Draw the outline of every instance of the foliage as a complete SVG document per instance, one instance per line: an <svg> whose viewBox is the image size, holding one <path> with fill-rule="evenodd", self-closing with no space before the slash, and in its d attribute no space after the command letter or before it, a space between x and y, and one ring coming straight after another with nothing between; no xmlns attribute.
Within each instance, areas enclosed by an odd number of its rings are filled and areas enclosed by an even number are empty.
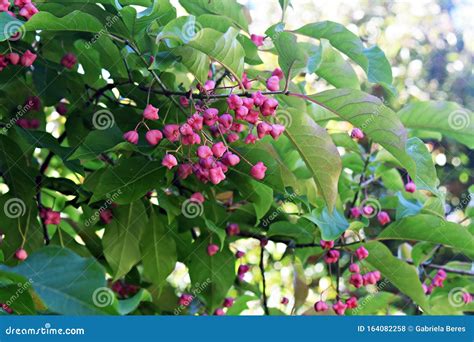
<svg viewBox="0 0 474 342"><path fill-rule="evenodd" d="M341 24L328 21L307 24L295 30L285 29L284 18L291 1L279 1L283 21L268 28L263 37L250 32L245 8L234 0L212 1L179 0L188 15L180 16L168 0L140 1L75 1L56 0L38 2L39 13L26 14L23 5L11 6L17 17L0 11L0 113L2 125L0 163L1 180L0 215L0 299L5 313L24 314L244 314L252 301L259 303L260 314L314 313L311 307L317 298L317 311L326 311L322 302L332 303L337 314L379 314L388 307L411 314L461 314L474 308L470 300L474 239L469 208L462 223L446 220L445 199L431 155L423 140L434 135L446 136L469 149L474 146L474 113L453 102L431 101L411 103L399 110L386 100L398 97L389 61L379 46L370 46ZM306 94L305 76L318 75L327 90ZM294 280L291 292L279 283L280 269L290 270ZM432 262L439 251L453 255L450 262L441 266ZM274 70L263 62L269 56L278 60L279 68ZM209 157L197 149L198 145L214 147ZM213 151L219 141L226 154ZM209 110L214 108L219 115L213 122ZM204 118L204 128L196 128L198 118ZM246 108L241 99L254 101ZM364 286L356 286L359 273ZM257 96L264 96L262 104L257 105ZM202 166L211 157L212 167ZM255 120L246 117L254 110Z"/></svg>

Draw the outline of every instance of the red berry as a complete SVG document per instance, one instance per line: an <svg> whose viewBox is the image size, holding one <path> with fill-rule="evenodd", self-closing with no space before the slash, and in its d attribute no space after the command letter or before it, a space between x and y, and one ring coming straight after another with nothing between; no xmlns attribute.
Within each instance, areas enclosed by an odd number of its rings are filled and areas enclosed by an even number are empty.
<svg viewBox="0 0 474 342"><path fill-rule="evenodd" d="M25 249L21 248L15 252L15 258L21 261L27 260L28 254Z"/></svg>

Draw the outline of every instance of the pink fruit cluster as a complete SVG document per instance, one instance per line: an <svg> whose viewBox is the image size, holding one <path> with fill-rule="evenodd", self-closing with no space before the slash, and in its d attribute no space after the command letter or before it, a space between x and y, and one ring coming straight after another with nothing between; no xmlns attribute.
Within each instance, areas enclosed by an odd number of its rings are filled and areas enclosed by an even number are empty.
<svg viewBox="0 0 474 342"><path fill-rule="evenodd" d="M34 3L31 2L31 0L15 0L14 2L14 6L18 7L18 14L28 20L29 19L34 15L39 12ZM12 17L16 17L16 14L12 11L11 10L14 10L14 8L10 10L10 6L11 6L10 0L0 0L0 12L6 12L12 16Z"/></svg>
<svg viewBox="0 0 474 342"><path fill-rule="evenodd" d="M361 208L359 207L354 207L350 209L350 214L352 218L358 218L362 216L371 217L372 213L373 215L375 210L372 206L368 205L366 205ZM391 219L389 215L386 211L380 211L377 215L377 219L379 223L383 226L386 225L391 222Z"/></svg>
<svg viewBox="0 0 474 342"><path fill-rule="evenodd" d="M124 139L133 144L137 144L139 140L138 128L143 124L147 127L146 140L152 146L159 144L162 139L166 139L170 142L179 145L178 150L183 146L189 146L193 151L184 158L175 153L169 152L165 154L162 160L162 165L169 169L177 168L177 174L180 179L185 179L193 173L199 181L205 183L210 182L216 185L224 180L229 169L240 163L241 159L235 150L229 145L242 138L245 144L252 144L268 135L277 140L286 128L282 125L271 122L270 118L274 117L279 104L276 99L264 95L259 90L245 97L241 97L235 94L230 94L227 99L228 110L221 114L217 108L209 107L202 101L195 104L196 111L187 118L186 122L179 124L165 124L163 130L149 129L143 120L150 120L154 121L159 119L159 109L150 104L145 108L142 120L135 129L124 133ZM267 166L260 161L251 166L250 175L259 181L265 177ZM279 89L279 82L283 75L280 69L276 69L267 81L267 89L274 91ZM199 86L200 92L214 92L215 83L207 82L204 87ZM181 105L189 106L189 100L183 96L180 100ZM247 83L246 87L251 85L251 81L244 77Z"/></svg>
<svg viewBox="0 0 474 342"><path fill-rule="evenodd" d="M356 263L351 263L349 267L349 271L351 274L348 282L356 288L369 285L375 285L381 278L380 272L376 270L374 271L368 272L362 275L360 272L360 266ZM339 250L332 249L334 246L334 241L329 241L321 240L320 244L322 248L327 249L324 259L326 263L331 264L335 263L339 260L340 254ZM339 299L332 306L333 311L338 315L343 315L347 309L355 309L358 305L356 296L352 296L344 302ZM354 256L360 261L365 259L369 256L369 252L365 247L361 246L354 251ZM315 303L314 306L315 311L320 312L324 312L328 310L330 306L324 301L320 300Z"/></svg>
<svg viewBox="0 0 474 342"><path fill-rule="evenodd" d="M68 69L73 69L77 62L77 57L72 53L67 53L62 57L61 62L61 64Z"/></svg>
<svg viewBox="0 0 474 342"><path fill-rule="evenodd" d="M19 64L25 67L30 67L35 61L37 57L37 55L33 53L29 50L26 50L21 56L17 53L15 52L11 52L7 54L0 54L0 71L2 71L9 65L17 65Z"/></svg>
<svg viewBox="0 0 474 342"><path fill-rule="evenodd" d="M446 280L447 276L446 272L442 269L438 271L429 284L425 283L422 284L423 289L425 293L427 295L431 294L436 287L443 287L444 285L444 281Z"/></svg>
<svg viewBox="0 0 474 342"><path fill-rule="evenodd" d="M41 208L39 215L45 225L46 224L59 225L61 221L60 212L54 211L52 209L48 208Z"/></svg>
<svg viewBox="0 0 474 342"><path fill-rule="evenodd" d="M113 283L112 282L111 288L113 292L117 293L118 297L122 299L131 297L132 296L136 294L139 290L139 286L131 284L128 284L121 280L119 280Z"/></svg>

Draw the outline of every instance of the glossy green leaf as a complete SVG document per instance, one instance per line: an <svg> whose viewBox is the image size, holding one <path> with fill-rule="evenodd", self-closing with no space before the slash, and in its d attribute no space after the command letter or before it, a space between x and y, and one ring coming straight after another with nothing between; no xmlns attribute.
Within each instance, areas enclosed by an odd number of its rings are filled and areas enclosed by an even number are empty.
<svg viewBox="0 0 474 342"><path fill-rule="evenodd" d="M304 35L318 39L327 39L331 45L346 55L359 65L366 73L370 82L377 83L384 83L390 85L392 82L392 76L390 64L381 50L375 47L366 49L363 44L360 38L340 24L329 21L308 24L293 32Z"/></svg>
<svg viewBox="0 0 474 342"><path fill-rule="evenodd" d="M474 257L474 237L465 227L455 223L446 221L440 217L424 214L420 214L415 216L407 217L401 220L395 222L386 228L379 234L378 239L396 239L425 241L442 244L446 246L454 248L462 252L471 257Z"/></svg>
<svg viewBox="0 0 474 342"><path fill-rule="evenodd" d="M69 250L54 246L50 246L41 249L30 255L28 259L12 269L0 265L0 269L19 274L30 280L34 290L51 312L66 315L101 315L112 312L110 306L113 301L113 292L105 289L106 283L105 274L102 266L93 259L80 257ZM104 291L105 297L99 298L99 291ZM47 271L44 270L47 264Z"/></svg>
<svg viewBox="0 0 474 342"><path fill-rule="evenodd" d="M90 132L85 139L77 148L74 152L69 158L69 160L78 159L86 160L96 158L99 154L107 151L111 149L115 146L123 141L122 132L115 125L110 128L103 130L95 130Z"/></svg>
<svg viewBox="0 0 474 342"><path fill-rule="evenodd" d="M102 241L104 249L104 254L107 261L113 271L114 280L121 278L129 272L133 266L141 260L142 256L140 249L140 240L143 229L148 221L148 218L144 207L141 201L137 201L125 206L121 207L114 216L113 220L106 226L105 232Z"/></svg>
<svg viewBox="0 0 474 342"><path fill-rule="evenodd" d="M266 236L273 237L280 237L289 238L299 243L309 243L314 241L314 237L310 230L301 223L296 224L285 221L280 221L271 224Z"/></svg>
<svg viewBox="0 0 474 342"><path fill-rule="evenodd" d="M422 208L422 204L418 201L414 200L409 200L404 197L401 192L397 193L398 202L396 210L396 220L399 220L405 217L417 215L420 212Z"/></svg>
<svg viewBox="0 0 474 342"><path fill-rule="evenodd" d="M413 103L408 105L398 112L399 117L406 127L416 129L439 132L446 136L456 140L472 149L474 146L474 116L473 112L463 108L454 102L432 101L426 101Z"/></svg>
<svg viewBox="0 0 474 342"><path fill-rule="evenodd" d="M367 136L384 147L387 150L405 167L414 179L416 176L416 165L414 161L406 151L407 141L407 134L406 130L395 113L383 104L381 100L376 97L357 90L343 89L325 91L308 97L313 101L329 110L343 119L349 121L355 126L361 128Z"/></svg>
<svg viewBox="0 0 474 342"><path fill-rule="evenodd" d="M424 143L418 138L410 138L407 142L407 153L412 157L415 162L417 172L414 181L417 186L417 189L422 189L430 191L435 194L439 194L437 188L439 184L439 181L437 177L436 171L431 154L428 150Z"/></svg>
<svg viewBox="0 0 474 342"><path fill-rule="evenodd" d="M185 9L189 13L198 16L206 13L211 14L219 15L230 19L238 26L244 30L248 32L248 27L247 20L244 14L244 7L234 0L219 1L197 0L179 0L179 2Z"/></svg>
<svg viewBox="0 0 474 342"><path fill-rule="evenodd" d="M342 165L340 157L336 147L326 130L319 126L301 110L291 108L287 110L291 121L286 128L285 134L299 153L312 175L321 193L329 208L333 208L336 202L338 180L342 169Z"/></svg>
<svg viewBox="0 0 474 342"><path fill-rule="evenodd" d="M374 241L363 244L370 254L366 260L371 266L380 271L383 276L386 280L382 280L382 282L387 281L413 300L417 304L421 306L427 312L429 309L426 296L424 293L417 273L415 267L409 265L405 262L393 256L389 249L385 245L380 242ZM357 245L353 247L357 249Z"/></svg>
<svg viewBox="0 0 474 342"><path fill-rule="evenodd" d="M214 309L222 305L222 303L234 281L236 276L235 271L235 257L226 247L213 256L207 255L207 246L209 242L201 239L195 242L196 248L188 257L187 264L192 284L199 289L197 296L203 299L207 305L210 312L212 313Z"/></svg>
<svg viewBox="0 0 474 342"><path fill-rule="evenodd" d="M141 240L141 253L144 270L144 274L154 285L159 286L163 285L170 273L174 270L177 259L176 245L170 228L165 225L166 220L163 216L156 213L152 213L149 222L144 226L143 233Z"/></svg>
<svg viewBox="0 0 474 342"><path fill-rule="evenodd" d="M326 207L319 214L315 209L309 214L302 216L315 224L320 228L321 232L321 236L323 240L330 241L337 239L341 234L349 228L349 223L346 219L338 210L333 210L331 214Z"/></svg>
<svg viewBox="0 0 474 342"><path fill-rule="evenodd" d="M162 181L165 171L164 167L157 161L150 161L142 157L133 157L135 158L124 159L115 166L107 168L101 177L99 182L93 192L91 203L106 198L114 197L113 201L118 204L128 204L144 196L149 191Z"/></svg>

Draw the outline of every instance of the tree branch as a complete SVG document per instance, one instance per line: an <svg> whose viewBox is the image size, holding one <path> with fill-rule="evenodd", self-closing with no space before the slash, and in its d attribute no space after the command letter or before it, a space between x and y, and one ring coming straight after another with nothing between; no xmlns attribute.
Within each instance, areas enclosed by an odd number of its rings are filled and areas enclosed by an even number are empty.
<svg viewBox="0 0 474 342"><path fill-rule="evenodd" d="M263 306L265 314L265 315L269 315L269 310L267 302L266 289L265 267L264 264L264 252L265 248L261 245L260 261L259 265L262 277L262 284L263 290L262 288L263 298Z"/></svg>

